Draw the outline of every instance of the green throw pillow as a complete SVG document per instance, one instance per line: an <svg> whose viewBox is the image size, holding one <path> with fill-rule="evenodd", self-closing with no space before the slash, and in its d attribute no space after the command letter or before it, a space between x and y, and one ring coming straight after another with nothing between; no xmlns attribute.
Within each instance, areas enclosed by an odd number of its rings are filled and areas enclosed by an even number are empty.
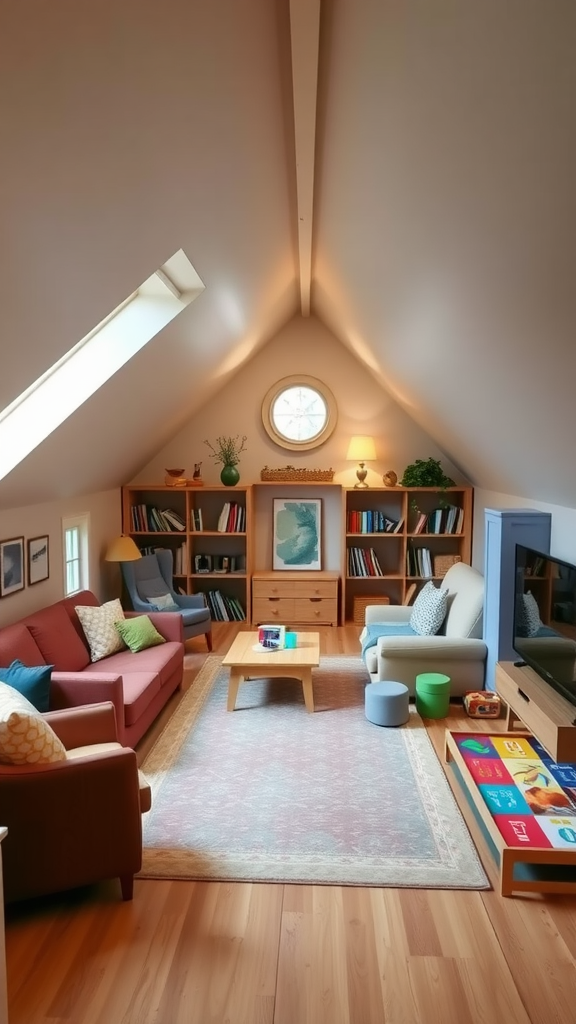
<svg viewBox="0 0 576 1024"><path fill-rule="evenodd" d="M123 620L116 620L115 625L118 632L131 651L135 653L149 647L165 643L165 639L156 629L148 616L142 615L132 618L127 618Z"/></svg>

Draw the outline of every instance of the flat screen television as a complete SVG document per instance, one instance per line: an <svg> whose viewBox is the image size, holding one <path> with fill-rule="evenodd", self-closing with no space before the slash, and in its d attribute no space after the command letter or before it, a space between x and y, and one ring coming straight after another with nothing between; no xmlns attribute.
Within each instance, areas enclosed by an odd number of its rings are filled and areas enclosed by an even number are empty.
<svg viewBox="0 0 576 1024"><path fill-rule="evenodd" d="M515 584L513 626L513 648L523 662L535 670L542 679L569 701L576 706L576 566L526 546L517 543L515 561Z"/></svg>

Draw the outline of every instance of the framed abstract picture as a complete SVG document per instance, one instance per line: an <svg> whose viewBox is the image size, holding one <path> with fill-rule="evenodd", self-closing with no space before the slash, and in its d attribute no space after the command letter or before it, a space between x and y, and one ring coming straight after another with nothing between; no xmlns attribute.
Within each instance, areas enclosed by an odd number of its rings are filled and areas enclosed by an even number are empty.
<svg viewBox="0 0 576 1024"><path fill-rule="evenodd" d="M46 535L28 539L27 543L28 553L28 586L32 585L49 578L49 537Z"/></svg>
<svg viewBox="0 0 576 1024"><path fill-rule="evenodd" d="M0 598L24 589L25 584L24 571L24 537L17 537L0 542Z"/></svg>
<svg viewBox="0 0 576 1024"><path fill-rule="evenodd" d="M321 499L304 500L274 499L273 506L274 519L273 542L273 569L300 570L321 570Z"/></svg>

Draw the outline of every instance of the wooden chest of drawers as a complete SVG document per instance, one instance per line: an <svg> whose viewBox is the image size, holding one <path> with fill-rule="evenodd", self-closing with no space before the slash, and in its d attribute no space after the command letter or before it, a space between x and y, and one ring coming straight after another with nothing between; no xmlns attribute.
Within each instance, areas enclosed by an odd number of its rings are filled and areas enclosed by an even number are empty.
<svg viewBox="0 0 576 1024"><path fill-rule="evenodd" d="M338 625L338 587L339 577L337 573L330 572L280 571L260 571L252 575L252 622L257 624L278 622L285 625L302 624L320 624Z"/></svg>

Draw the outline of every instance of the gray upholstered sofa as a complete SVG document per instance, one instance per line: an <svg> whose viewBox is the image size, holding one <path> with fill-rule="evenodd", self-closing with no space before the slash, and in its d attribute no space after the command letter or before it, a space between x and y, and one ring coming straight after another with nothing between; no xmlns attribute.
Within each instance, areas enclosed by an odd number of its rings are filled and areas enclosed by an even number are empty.
<svg viewBox="0 0 576 1024"><path fill-rule="evenodd" d="M440 631L435 635L419 635L410 631L411 606L369 605L365 612L365 626L361 634L362 654L372 681L394 680L408 685L411 696L415 694L415 681L418 674L428 672L441 672L451 677L451 696L461 696L468 690L484 689L485 668L487 648L482 638L482 621L484 597L484 577L468 564L458 562L449 569L440 585L448 590L448 610Z"/></svg>

